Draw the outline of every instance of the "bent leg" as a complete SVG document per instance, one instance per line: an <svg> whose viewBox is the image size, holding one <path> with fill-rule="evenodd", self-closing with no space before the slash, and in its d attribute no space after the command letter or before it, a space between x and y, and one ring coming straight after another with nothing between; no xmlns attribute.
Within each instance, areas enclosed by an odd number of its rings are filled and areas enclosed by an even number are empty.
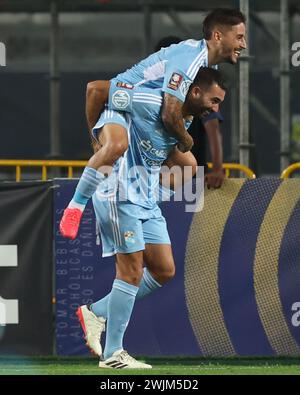
<svg viewBox="0 0 300 395"><path fill-rule="evenodd" d="M174 277L175 273L175 264L173 256L172 249L170 244L146 244L146 248L144 252L144 258L145 264L152 277L161 285L162 285L169 281Z"/></svg>
<svg viewBox="0 0 300 395"><path fill-rule="evenodd" d="M77 204L86 205L89 200L96 190L99 184L107 174L110 174L113 165L120 157L124 153L128 147L127 131L123 126L116 124L106 124L100 129L99 140L101 147L90 159L79 181L73 198L69 206L71 209Z"/></svg>
<svg viewBox="0 0 300 395"><path fill-rule="evenodd" d="M105 125L99 130L98 137L97 135L100 148L89 160L87 166L95 169L96 170L101 171L100 167L107 166L113 166L116 161L121 157L128 147L128 142L127 131L125 127L121 125L114 123L110 123Z"/></svg>
<svg viewBox="0 0 300 395"><path fill-rule="evenodd" d="M103 146L92 157L85 168L81 177L78 183L73 197L64 213L60 223L60 231L63 236L68 238L75 239L77 235L82 214L88 201L95 192L100 183L105 179L106 175L110 174L113 165L126 150L128 146L127 129L127 124L126 119L116 112L110 112L111 118L106 110L100 118L99 122L95 128L100 130L100 142Z"/></svg>

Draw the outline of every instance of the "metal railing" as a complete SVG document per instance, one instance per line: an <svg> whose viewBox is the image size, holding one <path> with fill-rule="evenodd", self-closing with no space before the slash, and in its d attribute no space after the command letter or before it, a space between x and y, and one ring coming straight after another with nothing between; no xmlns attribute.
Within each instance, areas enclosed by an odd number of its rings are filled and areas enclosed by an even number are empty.
<svg viewBox="0 0 300 395"><path fill-rule="evenodd" d="M296 163L291 165L283 171L281 175L281 179L288 179L292 173L293 173L297 170L300 170L300 162L298 162Z"/></svg>
<svg viewBox="0 0 300 395"><path fill-rule="evenodd" d="M86 166L87 161L80 161L58 160L0 160L0 167L15 167L16 174L15 178L17 182L21 181L22 177L22 168L28 167L32 167L41 168L41 177L42 181L46 181L48 179L47 174L48 176L47 169L50 168L68 168L68 178L73 178L73 168L81 168ZM252 170L245 166L239 164L233 163L224 163L223 167L226 173L226 177L230 177L230 171L235 170L239 171L245 174L248 178L252 179L256 178L256 177ZM210 162L207 167L212 168L212 164Z"/></svg>
<svg viewBox="0 0 300 395"><path fill-rule="evenodd" d="M85 161L79 161L57 160L0 160L0 167L15 167L16 171L16 180L17 182L21 181L22 175L22 168L27 167L34 167L41 168L41 177L42 181L46 181L48 179L47 174L47 168L51 167L52 168L68 168L68 178L73 178L73 168L80 167L85 167L87 162Z"/></svg>
<svg viewBox="0 0 300 395"><path fill-rule="evenodd" d="M250 179L255 179L256 177L255 173L249 168L243 165L234 163L223 163L223 168L225 171L226 177L229 178L232 170L234 170L239 171L243 173ZM208 163L208 168L211 169L212 169L212 163Z"/></svg>

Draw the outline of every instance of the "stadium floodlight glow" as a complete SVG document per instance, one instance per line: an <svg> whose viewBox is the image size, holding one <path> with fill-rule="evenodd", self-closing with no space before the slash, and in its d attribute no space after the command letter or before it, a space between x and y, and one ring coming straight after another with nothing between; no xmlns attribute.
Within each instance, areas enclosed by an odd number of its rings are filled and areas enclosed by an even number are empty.
<svg viewBox="0 0 300 395"><path fill-rule="evenodd" d="M4 43L0 42L0 66L6 66L6 47Z"/></svg>
<svg viewBox="0 0 300 395"><path fill-rule="evenodd" d="M292 51L295 52L292 57L292 65L295 67L299 67L300 65L300 42L294 42L292 46Z"/></svg>

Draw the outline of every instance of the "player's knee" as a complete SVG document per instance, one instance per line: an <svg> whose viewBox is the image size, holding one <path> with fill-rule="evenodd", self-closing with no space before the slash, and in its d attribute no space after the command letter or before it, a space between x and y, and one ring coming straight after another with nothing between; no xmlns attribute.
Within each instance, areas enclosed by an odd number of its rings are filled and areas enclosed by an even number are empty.
<svg viewBox="0 0 300 395"><path fill-rule="evenodd" d="M164 278L165 282L167 282L171 280L175 275L176 269L175 271L175 267L174 265L170 267L164 272Z"/></svg>
<svg viewBox="0 0 300 395"><path fill-rule="evenodd" d="M128 148L128 144L127 140L122 140L117 142L111 141L107 141L102 148L105 153L110 157L112 162L114 162L120 158Z"/></svg>
<svg viewBox="0 0 300 395"><path fill-rule="evenodd" d="M120 260L119 261L117 265L117 278L123 281L136 286L139 286L140 283L143 275L142 261L141 263L140 260L136 260L134 256L132 256L130 262L124 262Z"/></svg>
<svg viewBox="0 0 300 395"><path fill-rule="evenodd" d="M110 148L112 152L113 155L119 158L120 156L124 154L128 147L128 142L126 141L120 141L118 142L113 143L115 144L111 144Z"/></svg>
<svg viewBox="0 0 300 395"><path fill-rule="evenodd" d="M175 276L176 268L175 270L175 266L173 263L169 263L171 264L167 265L161 269L157 274L156 272L157 281L162 285L170 281Z"/></svg>
<svg viewBox="0 0 300 395"><path fill-rule="evenodd" d="M123 281L136 286L139 286L140 283L142 278L143 273L142 269L130 267L126 272L120 273L118 274L118 278L122 280Z"/></svg>

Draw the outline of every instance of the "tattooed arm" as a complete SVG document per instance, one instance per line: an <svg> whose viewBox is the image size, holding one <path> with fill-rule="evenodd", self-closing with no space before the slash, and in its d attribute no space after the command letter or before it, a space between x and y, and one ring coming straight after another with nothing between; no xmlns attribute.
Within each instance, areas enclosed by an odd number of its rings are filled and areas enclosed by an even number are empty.
<svg viewBox="0 0 300 395"><path fill-rule="evenodd" d="M182 107L183 103L174 96L173 96L165 92L162 113L162 120L168 132L178 140L178 148L181 152L185 152L190 151L193 145L193 139L186 130L184 124L182 113Z"/></svg>

